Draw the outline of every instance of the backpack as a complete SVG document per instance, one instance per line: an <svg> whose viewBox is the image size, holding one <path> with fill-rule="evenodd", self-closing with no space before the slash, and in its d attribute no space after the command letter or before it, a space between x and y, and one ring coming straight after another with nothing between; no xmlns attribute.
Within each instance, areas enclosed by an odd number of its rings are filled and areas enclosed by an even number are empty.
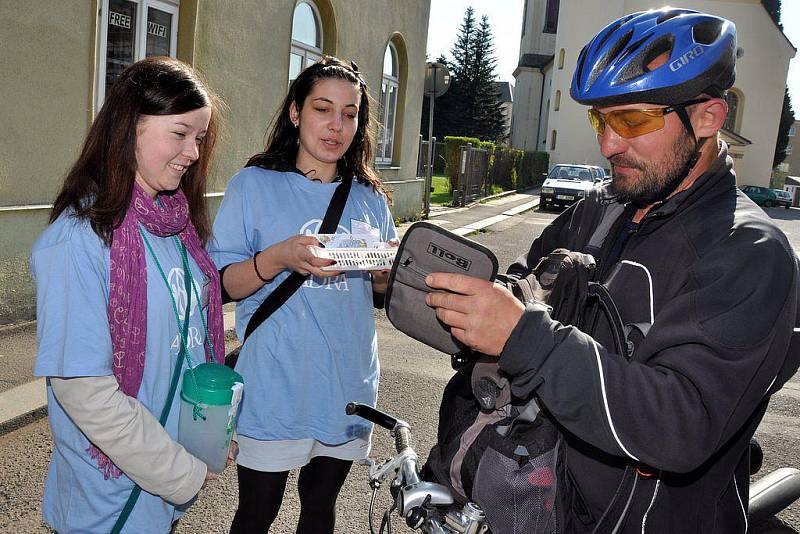
<svg viewBox="0 0 800 534"><path fill-rule="evenodd" d="M500 372L496 358L476 355L456 371L445 388L440 406L437 442L431 451L423 471L423 479L447 485L458 502L472 501L483 509L492 532L505 534L538 533L556 534L569 531L569 513L575 497L567 472L562 433L544 406L540 405L535 395L530 398L516 398L512 392L513 380ZM554 319L580 328L598 312L606 314L609 321L620 334L619 350L623 347L624 329L609 294L601 284L593 281L597 265L591 255L558 249L542 259L530 275L522 279L500 276L495 281L505 284L523 303L535 301L547 305Z"/></svg>

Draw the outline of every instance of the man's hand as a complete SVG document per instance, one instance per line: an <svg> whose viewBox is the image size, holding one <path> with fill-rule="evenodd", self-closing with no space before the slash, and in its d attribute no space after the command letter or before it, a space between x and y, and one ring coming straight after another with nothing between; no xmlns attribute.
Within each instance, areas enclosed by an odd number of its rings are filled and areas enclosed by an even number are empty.
<svg viewBox="0 0 800 534"><path fill-rule="evenodd" d="M434 292L427 295L426 302L429 306L436 308L437 317L450 327L454 337L472 349L488 355L499 356L503 349L512 331L517 324L525 309L523 304L506 288L488 281L462 275L442 273L432 273L426 279L426 284L433 289L444 289L450 292Z"/></svg>

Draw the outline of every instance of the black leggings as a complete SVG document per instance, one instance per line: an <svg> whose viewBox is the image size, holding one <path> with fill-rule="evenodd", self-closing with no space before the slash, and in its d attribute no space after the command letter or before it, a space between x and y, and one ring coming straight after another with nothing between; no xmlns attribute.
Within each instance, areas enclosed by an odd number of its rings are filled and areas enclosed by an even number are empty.
<svg viewBox="0 0 800 534"><path fill-rule="evenodd" d="M335 505L338 495L353 462L327 457L315 457L306 465L301 468L298 480L298 490L300 498L300 516L297 528L297 534L316 534L333 533L335 522ZM237 465L239 496L238 507L230 530L231 534L266 533L277 516L281 505L289 472L264 472Z"/></svg>

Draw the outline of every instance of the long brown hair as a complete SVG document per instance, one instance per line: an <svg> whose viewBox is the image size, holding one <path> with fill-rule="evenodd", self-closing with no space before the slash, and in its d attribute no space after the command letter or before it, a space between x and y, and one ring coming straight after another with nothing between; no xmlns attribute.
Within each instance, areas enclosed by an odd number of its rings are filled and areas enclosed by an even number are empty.
<svg viewBox="0 0 800 534"><path fill-rule="evenodd" d="M307 97L319 81L332 78L345 80L359 87L360 99L358 118L358 126L350 146L337 163L337 172L343 176L354 176L359 183L372 185L376 190L385 193L377 174L372 166L374 137L370 121L370 100L366 84L363 80L355 63L348 65L340 59L330 56L324 56L320 61L303 70L291 84L287 95L272 121L272 127L265 150L251 157L245 166L257 166L269 169L281 169L294 166L297 157L299 140L299 129L294 127L290 119L290 107L293 102L298 110L302 109Z"/></svg>
<svg viewBox="0 0 800 534"><path fill-rule="evenodd" d="M76 217L88 219L93 229L107 245L111 245L114 228L122 222L129 205L136 174L136 128L141 115L173 115L186 113L207 106L213 110L205 138L199 149L199 158L186 171L181 180L180 186L187 198L191 220L204 243L209 238L211 228L205 197L208 170L217 134L220 104L218 99L190 66L176 59L167 57L151 57L133 64L123 72L107 93L104 104L94 120L85 139L80 155L67 174L49 217L52 224L66 209L72 209Z"/></svg>

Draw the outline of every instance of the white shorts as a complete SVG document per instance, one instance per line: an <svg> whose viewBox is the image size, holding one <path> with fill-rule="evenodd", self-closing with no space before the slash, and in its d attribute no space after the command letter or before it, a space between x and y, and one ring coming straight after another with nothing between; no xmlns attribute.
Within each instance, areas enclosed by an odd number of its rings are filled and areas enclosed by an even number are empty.
<svg viewBox="0 0 800 534"><path fill-rule="evenodd" d="M305 439L269 441L259 440L240 435L237 438L239 449L236 459L236 463L250 469L266 472L281 472L301 467L309 463L311 459L317 456L323 456L352 461L367 458L370 451L370 438L357 438L341 444L330 445L311 438Z"/></svg>

